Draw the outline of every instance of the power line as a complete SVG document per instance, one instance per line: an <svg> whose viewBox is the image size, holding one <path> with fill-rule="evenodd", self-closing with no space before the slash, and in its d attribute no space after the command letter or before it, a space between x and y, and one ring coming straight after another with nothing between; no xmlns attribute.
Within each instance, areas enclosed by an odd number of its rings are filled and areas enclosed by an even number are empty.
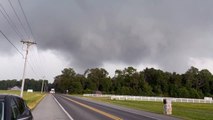
<svg viewBox="0 0 213 120"><path fill-rule="evenodd" d="M27 18L20 1L18 0L18 2L20 6L20 7L25 19L30 31L30 33L28 32L26 32L26 30L22 22L13 5L11 1L9 0L8 0L12 9L16 16L20 24L23 28L23 29L27 36L27 37L31 38L29 37L33 38L33 33L30 25ZM0 9L0 13L1 12L3 16L7 21L10 25L20 38L21 39L23 40L24 39L24 35L20 33L24 32L22 31L20 32L18 28L14 23L10 17L7 12L4 8L0 2L0 4L2 9ZM25 79L25 74L26 66L27 58L28 50L30 45L36 44L35 42L27 41L20 41L24 43L22 44L27 44L26 56L25 61L24 71L22 80L24 81ZM24 56L20 51L8 38L0 29L0 32L6 39L23 57L24 59ZM35 71L30 63L28 62L30 67L32 71L39 80L38 74ZM22 89L25 87L23 87L24 82L22 84ZM21 92L21 96L23 96L23 92ZM30 34L31 32L31 36Z"/></svg>
<svg viewBox="0 0 213 120"><path fill-rule="evenodd" d="M33 68L31 64L28 62L29 65L31 69L35 76L39 79L40 78Z"/></svg>
<svg viewBox="0 0 213 120"><path fill-rule="evenodd" d="M18 30L15 24L13 22L8 14L2 5L2 4L0 4L1 8L3 9L3 11L0 9L0 10L4 18L6 19L6 21L9 23L13 30L14 30L20 39L23 39L23 35ZM4 11L4 13L3 12ZM6 13L4 14L4 13ZM6 15L5 15L6 14Z"/></svg>
<svg viewBox="0 0 213 120"><path fill-rule="evenodd" d="M34 53L38 56L36 56L38 59L39 64L41 69L42 69L42 72L46 75L44 76L49 76L50 77L51 76L49 72L46 71L48 71L45 66L47 63L46 57L41 54L39 49L39 45L38 45L33 48L36 48L35 51L36 49L36 53Z"/></svg>
<svg viewBox="0 0 213 120"><path fill-rule="evenodd" d="M19 53L22 55L23 58L24 56L20 51L8 38L0 29L0 32L6 39L17 51Z"/></svg>
<svg viewBox="0 0 213 120"><path fill-rule="evenodd" d="M23 29L27 36L27 34L26 30L22 22L21 21L21 20L14 8L12 3L11 0L8 0L10 4L10 5L13 10L15 14L18 19L19 22L23 28ZM28 35L28 37L29 37L29 36Z"/></svg>
<svg viewBox="0 0 213 120"><path fill-rule="evenodd" d="M35 54L35 52L33 52L33 51L36 51L34 50L32 51L32 54L29 54L33 56L29 56L28 62L29 61L29 64L31 65L31 69L32 69L32 71L34 72L34 74L38 74L36 75L39 78L38 75L40 76L42 76L42 69L39 67L40 64L36 64L38 63L36 58L36 59L34 54ZM33 45L32 48L35 48L36 46L35 47ZM35 72L35 70L38 72ZM32 58L31 60L30 58ZM31 64L30 63L31 63ZM35 68L35 69L34 68ZM40 69L39 69L40 68ZM38 71L39 70L39 71Z"/></svg>
<svg viewBox="0 0 213 120"><path fill-rule="evenodd" d="M46 74L46 72L44 66L44 60L41 59L40 54L39 56L38 49L37 48L39 47L35 46L34 49L34 51L36 59L35 58L36 62L37 60L38 66L41 70L42 73L45 74ZM42 60L42 62L40 61Z"/></svg>
<svg viewBox="0 0 213 120"><path fill-rule="evenodd" d="M31 70L35 76L39 79L42 78L38 76L45 76L45 72L43 70L45 69L41 67L43 67L43 66L36 54L37 53L35 53L37 49L36 50L37 46L34 47L33 45L32 48L34 48L32 52L34 52L30 55L33 55L30 57L29 55L29 57L28 61L27 61L29 65L29 66L31 69ZM32 57L34 58L30 59ZM36 70L40 69L39 70L39 71Z"/></svg>
<svg viewBox="0 0 213 120"><path fill-rule="evenodd" d="M23 14L29 28L31 35L32 39L33 38L33 34L32 29L28 20L24 11L21 3L20 0L18 0L19 5Z"/></svg>

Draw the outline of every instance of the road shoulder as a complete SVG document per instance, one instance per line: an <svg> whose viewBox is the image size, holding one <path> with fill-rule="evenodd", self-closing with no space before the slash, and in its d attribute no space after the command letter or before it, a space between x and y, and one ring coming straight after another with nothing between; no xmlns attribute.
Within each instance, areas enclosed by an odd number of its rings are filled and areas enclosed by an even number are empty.
<svg viewBox="0 0 213 120"><path fill-rule="evenodd" d="M61 108L54 99L54 97L50 94L46 95L43 99L32 112L34 119L35 120L60 120L58 119L65 120L70 120L70 119Z"/></svg>

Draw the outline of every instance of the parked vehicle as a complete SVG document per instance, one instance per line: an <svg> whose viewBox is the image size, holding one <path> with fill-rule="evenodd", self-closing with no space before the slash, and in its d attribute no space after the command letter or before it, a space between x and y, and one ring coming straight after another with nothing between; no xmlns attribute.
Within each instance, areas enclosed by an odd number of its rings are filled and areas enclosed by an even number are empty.
<svg viewBox="0 0 213 120"><path fill-rule="evenodd" d="M32 114L30 110L23 99L21 97L13 95L0 95L0 120L32 120L33 118Z"/></svg>

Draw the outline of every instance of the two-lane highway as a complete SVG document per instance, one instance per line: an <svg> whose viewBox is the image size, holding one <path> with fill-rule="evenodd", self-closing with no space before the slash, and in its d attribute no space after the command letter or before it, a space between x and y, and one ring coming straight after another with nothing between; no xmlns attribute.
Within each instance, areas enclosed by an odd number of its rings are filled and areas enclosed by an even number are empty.
<svg viewBox="0 0 213 120"><path fill-rule="evenodd" d="M174 118L169 116L161 115L135 110L125 108L98 102L93 101L81 98L64 95L56 94L54 96L57 100L74 120L172 120L170 119L175 120L178 118Z"/></svg>

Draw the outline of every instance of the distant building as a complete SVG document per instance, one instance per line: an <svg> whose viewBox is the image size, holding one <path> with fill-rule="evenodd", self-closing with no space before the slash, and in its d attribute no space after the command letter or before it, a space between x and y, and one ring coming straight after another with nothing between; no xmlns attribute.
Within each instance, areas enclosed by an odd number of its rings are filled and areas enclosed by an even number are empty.
<svg viewBox="0 0 213 120"><path fill-rule="evenodd" d="M213 100L212 97L204 97L204 100L211 100L209 101Z"/></svg>
<svg viewBox="0 0 213 120"><path fill-rule="evenodd" d="M33 90L34 89L28 89L27 92L31 92L32 94Z"/></svg>
<svg viewBox="0 0 213 120"><path fill-rule="evenodd" d="M14 86L14 87L7 89L10 90L21 90L21 88L17 86Z"/></svg>

